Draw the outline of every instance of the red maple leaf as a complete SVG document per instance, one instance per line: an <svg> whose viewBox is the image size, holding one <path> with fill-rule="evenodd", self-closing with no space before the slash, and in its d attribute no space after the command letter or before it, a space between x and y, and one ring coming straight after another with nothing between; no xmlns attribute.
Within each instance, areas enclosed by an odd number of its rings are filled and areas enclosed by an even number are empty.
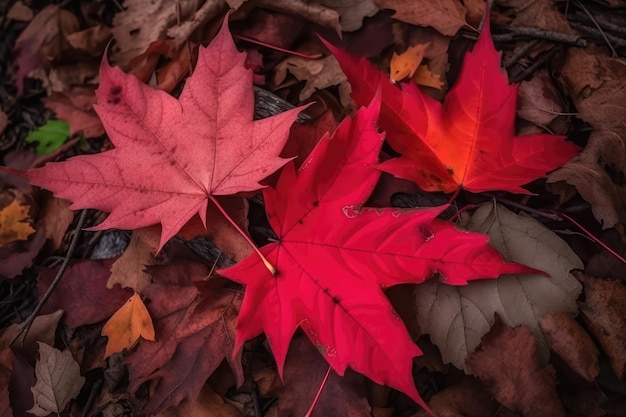
<svg viewBox="0 0 626 417"><path fill-rule="evenodd" d="M254 102L251 71L244 68L245 54L238 52L232 40L225 20L221 30L207 48L200 48L198 62L193 74L188 79L178 100L164 92L147 86L134 76L125 74L118 68L111 68L104 58L100 70L100 85L97 91L98 104L94 106L115 148L96 155L77 156L61 163L50 163L42 168L19 173L34 184L52 190L56 196L72 201L71 209L94 208L111 213L108 218L94 229L101 230L109 228L134 229L158 223L162 225L161 246L172 237L197 213L205 225L208 202L216 203L214 196L261 189L259 182L289 160L278 157L288 137L290 127L300 109L294 109L276 116L253 122Z"/></svg>
<svg viewBox="0 0 626 417"><path fill-rule="evenodd" d="M338 60L353 89L353 98L360 106L369 103L378 85L382 85L382 107L380 123L387 135L388 143L403 156L381 163L381 169L401 178L409 179L425 190L451 192L461 187L472 192L502 190L517 193L528 193L522 186L561 166L579 152L579 148L561 136L542 134L515 136L515 119L518 85L510 85L500 66L500 54L495 50L489 29L488 15L484 27L472 52L467 53L458 79L447 95L443 104L425 94L414 84L406 84L400 89L393 85L384 75L365 60L354 57L324 42Z"/></svg>
<svg viewBox="0 0 626 417"><path fill-rule="evenodd" d="M361 205L371 193L381 173L377 168L377 158L384 138L375 129L381 98L377 96L369 107L358 112L353 120L344 120L331 139L324 137L297 172L292 162L284 167L275 190L267 188L263 192L270 223L279 240L260 249L279 273L273 277L256 255L250 256L233 267L219 271L223 275L247 286L238 321L236 351L248 340L264 332L272 348L281 376L290 341L297 328L301 327L330 364L342 376L347 365L375 381L399 389L425 407L412 381L412 358L421 354L381 289L403 283L419 283L438 272L446 284L461 285L472 279L496 277L503 273L528 273L531 268L504 262L498 253L489 247L487 236L458 231L451 223L434 219L446 207L417 210L381 209L362 209Z"/></svg>

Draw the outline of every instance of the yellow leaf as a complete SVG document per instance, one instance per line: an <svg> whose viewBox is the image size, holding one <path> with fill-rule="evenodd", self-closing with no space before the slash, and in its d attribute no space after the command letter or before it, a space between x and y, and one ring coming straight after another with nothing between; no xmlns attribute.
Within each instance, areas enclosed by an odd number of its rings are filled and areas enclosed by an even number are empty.
<svg viewBox="0 0 626 417"><path fill-rule="evenodd" d="M102 335L108 337L108 340L105 353L105 357L109 356L113 353L121 352L123 349L132 347L141 336L146 340L155 341L155 333L152 320L143 302L137 293L134 293L132 297L107 321L102 330Z"/></svg>
<svg viewBox="0 0 626 417"><path fill-rule="evenodd" d="M0 247L17 240L25 240L35 231L31 226L29 220L29 207L20 204L17 200L13 200L10 204L0 211Z"/></svg>
<svg viewBox="0 0 626 417"><path fill-rule="evenodd" d="M424 43L422 44L417 44L408 48L406 51L398 55L394 51L390 64L390 80L395 83L404 79L412 77L418 68L430 43Z"/></svg>

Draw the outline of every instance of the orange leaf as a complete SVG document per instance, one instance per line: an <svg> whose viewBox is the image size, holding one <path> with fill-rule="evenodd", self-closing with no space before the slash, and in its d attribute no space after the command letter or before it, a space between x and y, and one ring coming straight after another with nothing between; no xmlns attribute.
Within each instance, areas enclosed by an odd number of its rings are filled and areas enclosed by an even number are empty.
<svg viewBox="0 0 626 417"><path fill-rule="evenodd" d="M393 53L390 64L390 80L394 83L413 76L417 70L421 63L427 48L429 47L430 43L422 43L410 47L404 52L400 54Z"/></svg>
<svg viewBox="0 0 626 417"><path fill-rule="evenodd" d="M102 335L108 337L108 340L105 353L105 357L109 356L113 353L121 352L123 349L132 347L141 335L145 340L155 341L155 333L152 320L143 302L137 293L134 293L128 301L107 321L102 330Z"/></svg>
<svg viewBox="0 0 626 417"><path fill-rule="evenodd" d="M16 240L27 240L28 236L35 232L29 222L28 206L22 205L15 199L11 203L0 211L0 247L4 246Z"/></svg>

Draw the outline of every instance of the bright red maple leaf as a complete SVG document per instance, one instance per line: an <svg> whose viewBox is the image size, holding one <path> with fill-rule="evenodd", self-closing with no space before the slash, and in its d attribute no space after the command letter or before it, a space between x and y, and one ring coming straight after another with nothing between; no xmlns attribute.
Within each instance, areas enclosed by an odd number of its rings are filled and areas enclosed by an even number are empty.
<svg viewBox="0 0 626 417"><path fill-rule="evenodd" d="M412 381L412 358L421 354L381 289L403 283L419 283L438 272L446 284L461 285L472 279L496 277L503 273L526 273L533 270L521 265L504 262L499 254L489 246L487 236L457 230L452 223L434 220L444 207L418 210L384 209L360 209L361 205L371 193L381 173L377 168L378 156L384 137L375 130L381 101L378 95L369 107L359 111L353 120L345 119L331 138L323 138L297 172L292 162L284 167L275 189L263 190L269 221L279 241L265 246L260 250L277 269L278 275L273 277L258 257L254 255L219 273L247 286L238 321L236 351L248 340L264 331L271 346L281 376L290 341L297 328L301 327L330 364L342 376L347 365L375 381L399 389L425 407Z"/></svg>
<svg viewBox="0 0 626 417"><path fill-rule="evenodd" d="M522 186L561 166L579 152L579 148L561 136L542 134L515 136L515 120L518 85L510 85L500 65L500 53L495 50L489 29L488 14L483 29L473 50L466 55L458 80L446 96L443 104L425 94L413 83L406 84L400 89L390 83L387 78L364 59L356 58L326 43L339 62L353 89L353 99L360 105L366 105L371 100L378 85L382 86L382 107L380 124L387 134L387 142L403 156L381 163L381 169L398 177L411 180L424 190L451 192L461 187L472 192L502 190L517 193L528 193Z"/></svg>
<svg viewBox="0 0 626 417"><path fill-rule="evenodd" d="M290 127L300 109L294 109L276 116L253 122L254 102L252 71L244 68L245 54L238 52L232 40L225 20L221 30L207 48L200 48L197 67L187 81L178 100L164 92L147 86L134 76L125 74L118 68L111 68L104 58L100 70L100 85L97 91L98 104L94 106L115 148L96 155L78 156L61 163L50 163L42 168L19 173L34 184L52 190L56 196L72 201L71 209L94 208L111 213L108 218L94 229L101 230L109 228L134 229L158 223L162 225L161 246L172 237L198 212L205 225L208 201L215 203L214 195L228 195L262 188L259 182L289 160L278 157L288 137Z"/></svg>

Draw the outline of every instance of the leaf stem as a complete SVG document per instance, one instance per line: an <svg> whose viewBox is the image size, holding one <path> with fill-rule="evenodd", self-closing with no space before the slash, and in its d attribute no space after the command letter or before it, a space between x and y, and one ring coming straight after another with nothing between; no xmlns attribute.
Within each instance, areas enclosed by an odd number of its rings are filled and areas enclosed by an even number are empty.
<svg viewBox="0 0 626 417"><path fill-rule="evenodd" d="M295 56L300 57L307 59L318 59L322 57L322 54L307 54L287 49L261 41L256 39L241 35L237 35L233 34L233 37L240 40L262 46Z"/></svg>
<svg viewBox="0 0 626 417"><path fill-rule="evenodd" d="M452 204L458 196L461 190L461 189L459 186L452 195L449 200L447 204Z"/></svg>
<svg viewBox="0 0 626 417"><path fill-rule="evenodd" d="M250 245L260 258L265 266L273 276L277 276L278 272L276 268L270 263L257 247L250 237L232 218L224 209L213 195L209 194L208 197L211 202L215 205L222 214L244 238Z"/></svg>
<svg viewBox="0 0 626 417"><path fill-rule="evenodd" d="M309 409L305 415L305 417L311 417L316 406L319 400L319 399L329 377L330 373L332 369L332 366L329 366L325 376L311 405Z"/></svg>
<svg viewBox="0 0 626 417"><path fill-rule="evenodd" d="M33 311L28 317L8 344L8 346L12 346L22 335L22 344L35 319L50 297L60 282L68 266L72 256L75 251L87 213L87 210L82 210L76 226L74 235L71 242L65 257L55 277L50 286L40 300Z"/></svg>
<svg viewBox="0 0 626 417"><path fill-rule="evenodd" d="M626 264L626 259L612 249L589 231L570 216L560 211L553 211L558 215L566 219L575 225L591 239L606 250L613 255L623 263Z"/></svg>

